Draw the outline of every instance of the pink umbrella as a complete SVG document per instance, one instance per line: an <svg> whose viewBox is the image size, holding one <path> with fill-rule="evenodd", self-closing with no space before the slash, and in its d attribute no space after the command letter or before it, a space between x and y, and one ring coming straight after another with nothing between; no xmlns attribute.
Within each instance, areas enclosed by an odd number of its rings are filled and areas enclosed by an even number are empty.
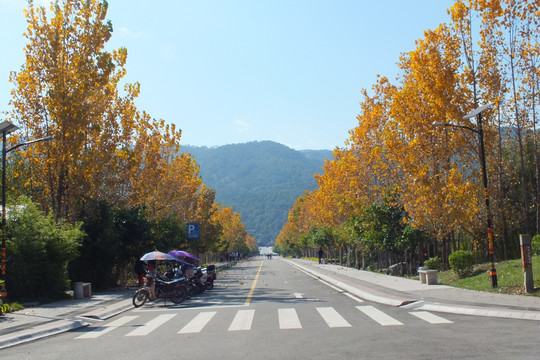
<svg viewBox="0 0 540 360"><path fill-rule="evenodd" d="M160 260L171 260L178 261L178 259L171 255L158 251L154 251L145 254L139 259L143 261Z"/></svg>

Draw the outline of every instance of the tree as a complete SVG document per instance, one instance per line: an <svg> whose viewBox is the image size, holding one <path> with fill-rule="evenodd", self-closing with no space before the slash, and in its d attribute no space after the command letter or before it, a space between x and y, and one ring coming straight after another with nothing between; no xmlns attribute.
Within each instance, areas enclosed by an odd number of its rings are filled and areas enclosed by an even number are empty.
<svg viewBox="0 0 540 360"><path fill-rule="evenodd" d="M26 61L19 72L11 74L10 81L14 83L12 118L21 125L25 137L38 138L52 134L56 140L43 147L35 147L22 151L26 166L20 168L24 173L23 179L31 179L24 183L26 189L44 205L49 204L57 218L69 216L73 213L73 202L82 197L96 197L110 195L109 189L117 190L110 182L115 182L118 164L117 145L122 137L130 134L134 116L132 100L138 95L138 86L127 85L125 98L119 95L118 85L126 72L124 68L128 51L124 48L108 52L104 50L106 42L110 39L113 29L110 21L106 21L107 5L105 1L90 0L86 1L61 0L52 4L48 12L44 7L35 7L31 0L26 15L28 26L25 36L29 41L25 49Z"/></svg>
<svg viewBox="0 0 540 360"><path fill-rule="evenodd" d="M258 249L256 241L253 237L248 235L245 225L242 221L240 214L236 213L229 207L222 207L219 203L215 206L219 207L215 213L215 219L219 224L221 231L217 245L217 250L222 253L238 252L244 254L252 254Z"/></svg>

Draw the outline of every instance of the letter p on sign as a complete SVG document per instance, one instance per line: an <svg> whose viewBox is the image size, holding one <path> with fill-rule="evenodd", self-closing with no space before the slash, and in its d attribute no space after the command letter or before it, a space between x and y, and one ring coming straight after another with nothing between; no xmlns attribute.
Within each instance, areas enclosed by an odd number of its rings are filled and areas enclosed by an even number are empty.
<svg viewBox="0 0 540 360"><path fill-rule="evenodd" d="M187 226L187 238L190 239L199 239L200 236L199 223L188 223Z"/></svg>

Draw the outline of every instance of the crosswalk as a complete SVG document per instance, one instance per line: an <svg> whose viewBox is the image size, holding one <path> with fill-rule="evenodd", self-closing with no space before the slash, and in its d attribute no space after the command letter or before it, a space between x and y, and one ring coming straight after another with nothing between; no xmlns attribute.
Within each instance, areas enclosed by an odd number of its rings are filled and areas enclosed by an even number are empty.
<svg viewBox="0 0 540 360"><path fill-rule="evenodd" d="M166 323L171 321L180 315L176 313L160 314L143 323L130 327L141 315L126 315L97 327L92 327L87 331L74 339L94 339L121 328L130 329L124 336L131 337L144 336L148 335ZM219 310L210 311L201 309L197 314L185 312L179 317L183 319L176 334L186 334L201 333L212 322ZM315 307L314 314L318 314L328 328L348 328L365 324L363 318L360 325L357 317L348 320L333 307ZM370 305L354 306L362 314L371 321L382 326L404 326L403 322ZM248 331L252 330L256 313L256 309L237 309L233 319L227 329L228 332ZM303 329L303 324L296 308L277 308L278 326L280 330L288 330ZM452 324L453 322L438 315L425 311L409 311L410 319L420 319L428 324L435 325ZM346 312L351 318L351 312ZM186 324L186 315L188 319ZM309 325L313 326L311 321Z"/></svg>

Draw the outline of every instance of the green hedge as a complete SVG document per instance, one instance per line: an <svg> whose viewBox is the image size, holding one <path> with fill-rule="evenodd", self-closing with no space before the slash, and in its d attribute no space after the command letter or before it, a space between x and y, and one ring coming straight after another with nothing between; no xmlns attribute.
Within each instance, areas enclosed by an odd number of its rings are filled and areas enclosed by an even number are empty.
<svg viewBox="0 0 540 360"><path fill-rule="evenodd" d="M449 256L449 263L453 271L461 278L463 278L471 275L474 269L475 261L474 254L470 251L460 250L453 253Z"/></svg>
<svg viewBox="0 0 540 360"><path fill-rule="evenodd" d="M430 258L424 261L424 267L428 267L430 269L434 269L440 271L442 270L442 260L439 258L441 257L435 256L437 257Z"/></svg>

